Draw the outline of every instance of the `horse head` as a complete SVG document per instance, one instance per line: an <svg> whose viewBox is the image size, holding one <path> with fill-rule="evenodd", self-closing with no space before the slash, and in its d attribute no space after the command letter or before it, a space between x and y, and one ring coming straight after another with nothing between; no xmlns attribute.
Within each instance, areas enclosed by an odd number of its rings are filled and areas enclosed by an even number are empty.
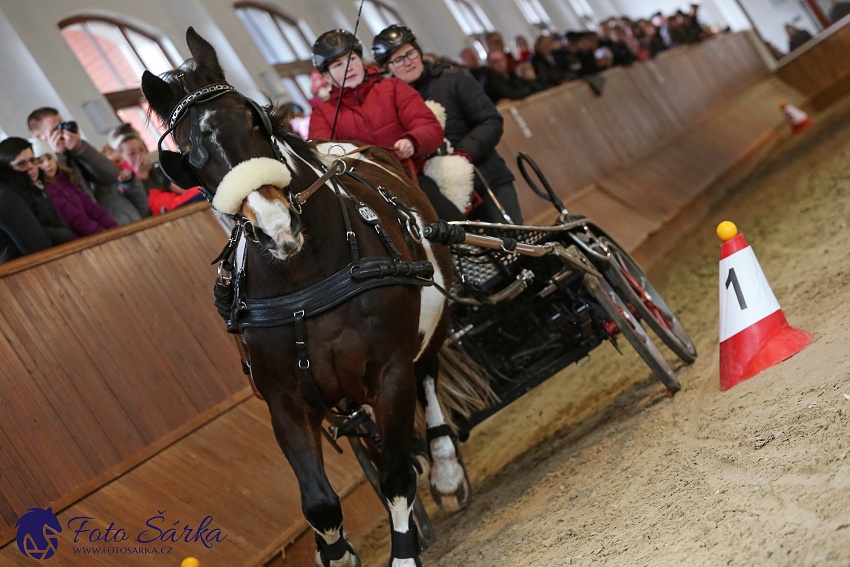
<svg viewBox="0 0 850 567"><path fill-rule="evenodd" d="M244 217L251 225L255 239L275 257L285 259L300 251L304 241L299 213L287 193L294 173L277 143L284 134L282 125L287 117L285 110L275 109L271 112L238 93L226 80L214 48L190 26L185 39L193 57L179 68L157 76L145 70L142 79L142 89L152 112L158 116L167 128L159 143L160 163L163 170L176 184L185 187L201 186L214 208L225 214ZM170 133L179 148L179 153L163 149L163 141Z"/></svg>

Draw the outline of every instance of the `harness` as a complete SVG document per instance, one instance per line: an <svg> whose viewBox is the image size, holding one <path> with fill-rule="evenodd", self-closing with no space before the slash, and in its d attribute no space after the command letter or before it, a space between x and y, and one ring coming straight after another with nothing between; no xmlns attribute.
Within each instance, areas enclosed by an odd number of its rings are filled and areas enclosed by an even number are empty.
<svg viewBox="0 0 850 567"><path fill-rule="evenodd" d="M267 299L250 299L243 294L248 275L243 261L237 262L237 251L245 238L245 245L256 245L250 222L239 214L230 215L236 222L226 246L212 263L218 263L218 276L213 288L216 308L226 323L228 333L241 334L247 328L293 325L302 392L312 404L332 412L324 402L312 376L305 320L329 310L368 290L390 285L428 286L433 284L434 267L430 261L405 262L389 233L381 226L378 214L364 202L358 202L357 209L360 220L373 228L387 251L387 256L360 258L358 243L345 202L349 196L338 179L345 174L378 194L391 205L402 228L409 247L422 240L412 211L405 206L385 187L377 186L348 168L341 159L336 159L309 188L293 196L288 192L287 196L295 214L301 214L301 208L315 191L328 184L337 196L349 249L350 262L328 278L296 292ZM239 94L231 85L220 83L193 92L183 98L171 113L168 129L159 141L159 151L163 169L175 182L200 184L208 200L212 200L211 194L201 183L196 171L206 163L208 155L203 145L195 106L229 93ZM191 150L188 155L162 149L162 142L188 114L192 120L190 135ZM255 101L245 98L261 119L276 159L289 167L276 141L268 114Z"/></svg>

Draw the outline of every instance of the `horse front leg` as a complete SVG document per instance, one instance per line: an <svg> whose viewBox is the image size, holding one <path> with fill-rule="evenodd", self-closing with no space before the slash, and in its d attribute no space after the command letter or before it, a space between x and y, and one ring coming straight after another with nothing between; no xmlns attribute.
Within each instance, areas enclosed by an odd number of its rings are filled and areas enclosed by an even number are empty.
<svg viewBox="0 0 850 567"><path fill-rule="evenodd" d="M315 531L317 544L316 567L360 567L361 562L352 545L345 537L343 529L343 516L339 498L331 486L324 469L319 427L324 416L324 411L309 406L283 393L267 394L267 401L271 416L274 433L279 444L294 471L300 487L303 515Z"/></svg>
<svg viewBox="0 0 850 567"><path fill-rule="evenodd" d="M389 567L421 567L421 563L417 529L413 517L413 506L416 495L416 474L411 453L416 397L415 381L412 367L408 362L388 371L382 379L379 398L373 407L380 435L383 441L382 456L379 471L380 486L390 513L392 552Z"/></svg>
<svg viewBox="0 0 850 567"><path fill-rule="evenodd" d="M471 485L464 465L461 459L457 441L443 414L437 395L437 379L439 368L437 355L417 361L416 370L420 386L419 396L425 412L428 447L431 459L430 476L430 490L432 497L441 509L450 512L458 511L466 507L472 499Z"/></svg>

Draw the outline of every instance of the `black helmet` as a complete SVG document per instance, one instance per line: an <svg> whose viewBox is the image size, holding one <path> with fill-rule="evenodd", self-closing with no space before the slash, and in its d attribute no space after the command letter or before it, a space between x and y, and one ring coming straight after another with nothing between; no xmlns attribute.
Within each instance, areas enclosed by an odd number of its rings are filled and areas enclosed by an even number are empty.
<svg viewBox="0 0 850 567"><path fill-rule="evenodd" d="M415 48L421 52L421 50L416 42L416 38L412 31L406 26L402 24L393 24L382 31L374 37L372 48L372 54L375 61L381 66L385 66L388 62L392 54L405 44L412 44Z"/></svg>
<svg viewBox="0 0 850 567"><path fill-rule="evenodd" d="M312 49L313 57L313 63L316 69L321 72L325 72L330 64L335 60L349 52L354 51L362 58L363 48L362 44L353 33L342 29L335 29L323 33L315 42Z"/></svg>

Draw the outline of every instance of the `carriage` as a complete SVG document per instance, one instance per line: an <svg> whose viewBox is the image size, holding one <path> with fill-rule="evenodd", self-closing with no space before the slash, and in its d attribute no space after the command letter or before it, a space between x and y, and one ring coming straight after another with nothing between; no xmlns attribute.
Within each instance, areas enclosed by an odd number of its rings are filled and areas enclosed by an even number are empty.
<svg viewBox="0 0 850 567"><path fill-rule="evenodd" d="M590 219L568 212L531 157L520 154L517 165L531 188L558 209L560 219L550 226L439 221L422 192L412 186L402 167L382 149L335 143L323 150L284 133L281 109L261 107L226 82L213 47L189 27L186 38L195 62L158 78L146 72L141 85L153 112L168 125L159 147L161 168L180 186L200 186L215 208L234 219L234 230L220 257L215 293L218 311L238 338L246 372L269 407L274 434L298 478L304 514L316 533L318 566L353 567L361 562L344 532L340 504L324 472L321 443L322 434L339 450L338 440L345 437L390 515L392 539L391 566L421 566L420 549L435 538L416 490L417 476L429 466L431 495L443 509L462 509L472 494L457 444L473 427L567 365L581 360L602 343L628 341L671 393L681 385L643 328L645 322L684 362L692 362L697 354L684 328L632 257ZM424 415L423 435L415 433L416 402ZM456 396L440 399L446 381L454 382ZM181 151L168 151L161 146L171 134Z"/></svg>
<svg viewBox="0 0 850 567"><path fill-rule="evenodd" d="M530 189L557 208L560 218L549 226L531 226L467 221L450 223L461 232L463 243L453 246L454 268L459 282L451 299L452 323L447 345L462 346L463 355L471 359L486 377L486 392L475 395L475 405L453 413L457 438L466 440L472 428L568 366L585 360L591 351L607 341L619 349L618 337L628 343L672 395L680 390L680 382L647 333L647 327L686 365L696 361L697 351L687 331L636 261L612 238L586 216L569 212L532 158L521 152L517 157L518 167ZM337 441L345 436L369 482L379 495L380 438L368 413L362 407L347 407L344 413L329 413L324 435L342 453ZM437 539L424 506L418 499L413 509L421 547L429 547Z"/></svg>

